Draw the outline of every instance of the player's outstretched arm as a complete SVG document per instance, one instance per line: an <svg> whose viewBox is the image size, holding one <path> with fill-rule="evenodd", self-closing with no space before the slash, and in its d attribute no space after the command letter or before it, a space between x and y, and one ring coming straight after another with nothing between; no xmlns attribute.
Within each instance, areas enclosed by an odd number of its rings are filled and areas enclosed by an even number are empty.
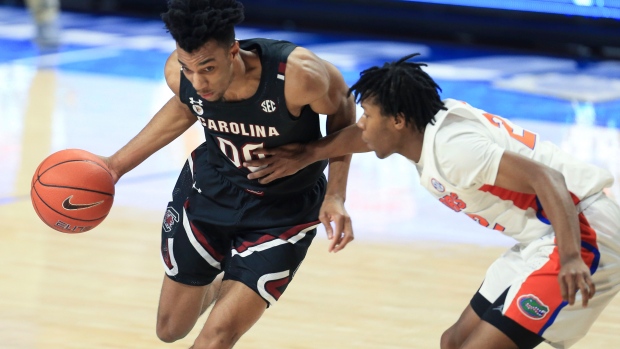
<svg viewBox="0 0 620 349"><path fill-rule="evenodd" d="M576 292L580 290L582 295L583 307L587 306L589 299L593 297L595 289L591 276L590 270L581 258L581 241L580 228L577 211L562 174L558 171L517 154L505 151L501 159L495 185L512 191L536 194L555 232L559 251L561 268L559 275L559 281L563 299L574 305Z"/></svg>
<svg viewBox="0 0 620 349"><path fill-rule="evenodd" d="M183 104L179 98L180 78L180 66L176 57L176 52L173 52L166 62L165 71L166 80L169 86L175 95L159 110L145 127L130 141L113 155L107 158L103 158L106 162L114 178L115 182L123 175L138 165L154 153L178 137L194 124L197 120L186 105Z"/></svg>
<svg viewBox="0 0 620 349"><path fill-rule="evenodd" d="M243 164L246 167L261 167L262 169L255 172L251 172L248 176L249 179L259 179L259 183L266 184L277 179L294 174L314 162L326 159L339 157L351 154L371 151L362 140L361 135L362 132L357 125L350 125L342 129L332 133L316 141L304 144L300 143L289 144L275 148L260 148L255 150L253 154L266 154L265 158L249 161Z"/></svg>
<svg viewBox="0 0 620 349"><path fill-rule="evenodd" d="M355 104L352 96L348 96L348 88L340 72L332 64L321 59L305 48L298 47L289 56L286 69L285 96L289 110L293 112L299 110L308 105L317 113L327 115L327 132L330 134L355 123ZM345 247L353 238L353 234L350 217L344 208L344 203L346 196L346 187L351 155L329 158L328 184L325 197L321 210L319 218L325 226L330 242L329 251L337 252ZM330 225L334 221L334 228Z"/></svg>

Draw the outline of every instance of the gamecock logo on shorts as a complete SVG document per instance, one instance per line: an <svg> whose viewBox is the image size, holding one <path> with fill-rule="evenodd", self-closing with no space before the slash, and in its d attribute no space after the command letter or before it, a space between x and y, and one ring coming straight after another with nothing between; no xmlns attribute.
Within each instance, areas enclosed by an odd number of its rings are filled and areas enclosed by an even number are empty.
<svg viewBox="0 0 620 349"><path fill-rule="evenodd" d="M172 207L169 206L165 214L163 221L163 225L162 227L164 231L169 232L171 231L175 223L179 222L179 215L177 211Z"/></svg>

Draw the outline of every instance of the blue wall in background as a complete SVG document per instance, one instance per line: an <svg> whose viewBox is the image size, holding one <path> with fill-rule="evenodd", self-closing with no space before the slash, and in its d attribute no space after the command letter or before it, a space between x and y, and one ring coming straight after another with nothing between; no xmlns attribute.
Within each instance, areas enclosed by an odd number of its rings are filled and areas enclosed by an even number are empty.
<svg viewBox="0 0 620 349"><path fill-rule="evenodd" d="M620 0L393 0L391 1L428 3L486 8L508 10L525 11L545 13L581 16L599 18L607 18L620 19Z"/></svg>
<svg viewBox="0 0 620 349"><path fill-rule="evenodd" d="M620 59L620 0L290 0L240 0L246 7L246 23L294 31L299 29L367 35L419 41L458 43L468 45L499 47L566 56L588 58ZM166 7L166 0L61 0L62 6L67 10L98 13L141 15L157 18ZM0 4L23 5L23 0L0 0Z"/></svg>

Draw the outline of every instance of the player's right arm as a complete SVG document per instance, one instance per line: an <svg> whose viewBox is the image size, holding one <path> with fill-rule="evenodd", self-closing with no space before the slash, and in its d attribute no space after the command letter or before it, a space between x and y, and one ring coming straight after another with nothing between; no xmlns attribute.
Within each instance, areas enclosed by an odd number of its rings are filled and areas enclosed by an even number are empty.
<svg viewBox="0 0 620 349"><path fill-rule="evenodd" d="M280 147L268 149L266 148L256 149L253 154L265 154L267 157L246 162L244 166L266 167L248 175L248 179L261 179L261 183L268 183L276 179L291 175L311 164L317 161L357 153L361 153L371 151L361 137L362 130L355 124L353 124L316 141L305 144L298 143L285 145Z"/></svg>
<svg viewBox="0 0 620 349"><path fill-rule="evenodd" d="M113 175L115 182L122 176L140 164L151 155L171 142L182 134L194 124L197 119L191 112L187 106L182 103L179 97L180 85L180 76L181 72L176 53L176 51L169 56L165 66L165 77L168 85L174 93L174 96L159 110L145 127L131 140L123 147L110 157L104 159L107 163L110 170Z"/></svg>
<svg viewBox="0 0 620 349"><path fill-rule="evenodd" d="M500 161L496 179L494 185L511 191L529 194L535 194L554 230L560 262L560 269L558 277L562 298L572 306L575 302L577 290L581 293L583 307L587 306L590 299L594 296L595 286L592 280L590 269L585 263L581 255L581 232L578 214L562 173L545 165L515 153L505 151Z"/></svg>
<svg viewBox="0 0 620 349"><path fill-rule="evenodd" d="M485 185L492 185L512 192L535 195L552 227L555 235L560 264L558 280L562 298L572 306L575 302L577 291L580 291L583 306L587 306L589 300L593 297L595 289L590 270L581 256L581 229L577 211L563 174L559 171L529 157L508 150L496 143L486 127L478 122L454 116L453 122L446 122L452 117L448 115L435 135L434 152L436 162L445 179L455 187L467 190L478 189Z"/></svg>

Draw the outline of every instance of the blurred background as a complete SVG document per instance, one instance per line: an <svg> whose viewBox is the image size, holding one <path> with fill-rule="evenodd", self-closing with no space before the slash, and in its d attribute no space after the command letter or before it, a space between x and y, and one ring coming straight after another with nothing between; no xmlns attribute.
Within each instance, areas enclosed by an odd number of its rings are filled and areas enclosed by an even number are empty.
<svg viewBox="0 0 620 349"><path fill-rule="evenodd" d="M620 36L616 34L620 29L620 1L614 0L399 0L301 0L289 1L267 0L245 0L247 24L258 24L290 30L307 29L329 32L362 33L374 36L388 36L393 38L433 40L470 45L487 45L574 56L620 58ZM67 10L101 14L118 14L156 18L167 7L164 0L62 0L62 8ZM24 0L1 0L0 4L19 6L24 4Z"/></svg>
<svg viewBox="0 0 620 349"><path fill-rule="evenodd" d="M61 234L43 225L30 205L30 181L37 166L47 155L65 148L79 148L103 155L111 155L138 132L172 95L163 78L163 63L176 46L159 19L167 4L160 0L0 0L0 223L0 326L0 349L45 348L187 348L192 344L196 329L185 340L166 346L153 334L158 295L163 273L159 252L161 219L178 173L189 153L205 139L198 125L127 174L117 183L114 207L106 220L92 232L75 235ZM237 30L237 38L265 37L288 40L305 47L338 67L349 85L356 81L361 70L417 52L441 88L443 98L456 98L506 118L552 142L581 160L602 166L620 177L620 0L433 0L429 1L367 0L245 0L246 20ZM337 255L328 254L324 231L321 227L305 263L284 296L239 343L238 348L435 348L443 331L454 322L480 284L487 266L514 242L441 205L420 186L414 166L397 155L380 161L372 154L358 154L352 160L346 206L352 218L357 240ZM616 298L594 326L587 338L573 348L616 348L619 342L620 301ZM607 193L620 198L620 187L616 182Z"/></svg>

